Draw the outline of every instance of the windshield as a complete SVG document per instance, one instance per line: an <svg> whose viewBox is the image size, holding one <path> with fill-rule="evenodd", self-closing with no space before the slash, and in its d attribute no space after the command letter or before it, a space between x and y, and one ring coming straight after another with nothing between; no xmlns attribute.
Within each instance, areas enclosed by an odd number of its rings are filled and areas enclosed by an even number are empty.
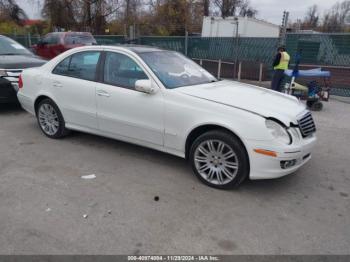
<svg viewBox="0 0 350 262"><path fill-rule="evenodd" d="M0 36L0 55L32 55L32 53L20 44L15 41L11 39L6 37Z"/></svg>
<svg viewBox="0 0 350 262"><path fill-rule="evenodd" d="M156 51L154 52L147 52L139 54L164 85L166 88L171 89L184 86L204 84L217 81L216 78L209 73L197 64L191 60L179 53L172 51Z"/></svg>

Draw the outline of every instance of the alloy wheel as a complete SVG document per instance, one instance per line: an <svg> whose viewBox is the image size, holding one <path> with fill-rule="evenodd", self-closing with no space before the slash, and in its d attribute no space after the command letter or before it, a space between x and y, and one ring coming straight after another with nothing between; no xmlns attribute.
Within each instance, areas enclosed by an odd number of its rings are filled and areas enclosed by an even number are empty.
<svg viewBox="0 0 350 262"><path fill-rule="evenodd" d="M59 120L58 115L56 111L52 105L44 103L40 107L38 111L38 117L40 125L42 129L47 135L52 136L56 134L59 128Z"/></svg>
<svg viewBox="0 0 350 262"><path fill-rule="evenodd" d="M239 168L239 164L237 156L235 152L230 145L220 140L206 140L201 143L196 149L194 154L194 158L195 166L197 170L201 177L211 184L220 185L224 185L234 180L237 174Z"/></svg>

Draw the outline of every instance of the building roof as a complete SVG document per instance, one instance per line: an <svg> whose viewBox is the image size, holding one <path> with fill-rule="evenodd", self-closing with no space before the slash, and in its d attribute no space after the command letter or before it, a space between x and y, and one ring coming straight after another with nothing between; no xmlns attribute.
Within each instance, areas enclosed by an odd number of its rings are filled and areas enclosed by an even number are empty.
<svg viewBox="0 0 350 262"><path fill-rule="evenodd" d="M203 18L218 20L234 20L238 18L239 19L248 19L246 20L257 22L266 24L271 26L280 27L279 25L272 23L262 19L258 19L253 17L249 17L245 16L246 17L240 16L231 16L223 18L224 17L218 16L208 16Z"/></svg>

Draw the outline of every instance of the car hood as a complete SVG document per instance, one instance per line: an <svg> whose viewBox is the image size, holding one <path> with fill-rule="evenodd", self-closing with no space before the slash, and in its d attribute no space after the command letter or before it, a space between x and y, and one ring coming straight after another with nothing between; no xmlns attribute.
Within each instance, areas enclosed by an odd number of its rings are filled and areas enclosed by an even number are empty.
<svg viewBox="0 0 350 262"><path fill-rule="evenodd" d="M236 108L260 115L267 118L275 118L282 122L288 127L292 121L295 124L297 119L306 109L305 105L292 96L273 91L268 89L256 86L233 81L223 80L223 81L202 85L190 86L178 88L176 90L186 95Z"/></svg>
<svg viewBox="0 0 350 262"><path fill-rule="evenodd" d="M34 67L38 67L48 62L44 60L37 57L33 55L0 55L0 68L5 69L21 69Z"/></svg>

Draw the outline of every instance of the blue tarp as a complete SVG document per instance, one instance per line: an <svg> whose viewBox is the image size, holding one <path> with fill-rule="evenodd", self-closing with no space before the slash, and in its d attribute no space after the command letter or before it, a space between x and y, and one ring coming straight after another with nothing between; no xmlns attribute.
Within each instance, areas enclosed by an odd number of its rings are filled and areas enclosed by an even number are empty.
<svg viewBox="0 0 350 262"><path fill-rule="evenodd" d="M322 69L320 68L315 68L317 69L303 70L299 70L293 73L294 70L285 70L285 75L289 76L290 77L294 76L297 77L330 77L331 75L330 71L322 71Z"/></svg>

